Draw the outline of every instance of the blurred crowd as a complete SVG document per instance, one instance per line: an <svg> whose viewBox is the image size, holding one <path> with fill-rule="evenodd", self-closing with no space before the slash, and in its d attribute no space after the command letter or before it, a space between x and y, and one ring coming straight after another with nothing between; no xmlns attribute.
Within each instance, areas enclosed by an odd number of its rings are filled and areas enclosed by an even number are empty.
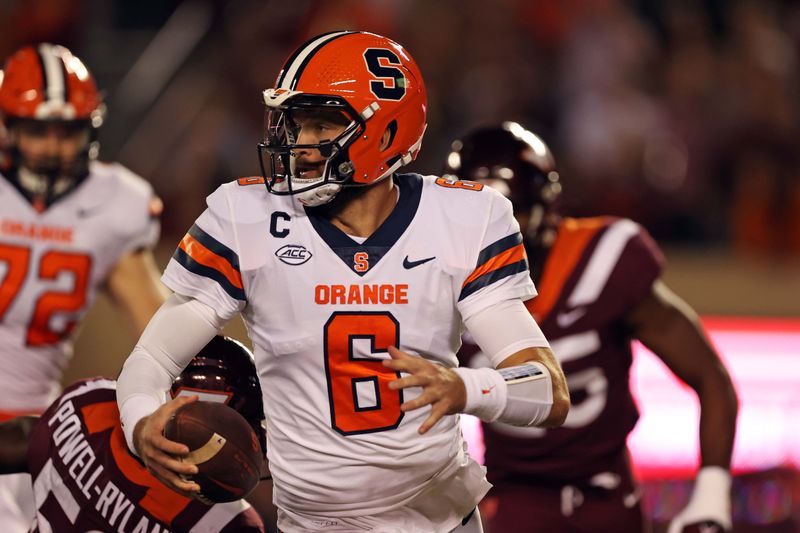
<svg viewBox="0 0 800 533"><path fill-rule="evenodd" d="M270 86L284 56L309 36L331 29L362 29L382 33L404 43L421 65L429 91L429 127L420 157L412 169L424 173L439 173L451 140L478 125L514 119L540 134L554 148L569 202L564 211L578 215L611 214L632 217L647 227L659 241L730 247L739 253L783 258L800 257L800 201L798 55L800 48L800 4L786 0L493 0L393 0L283 1L275 0L144 0L137 2L90 0L17 0L0 3L0 55L5 56L21 44L43 40L65 44L88 63L105 92L110 116L101 134L102 158L117 159L148 179L165 201L164 238L174 243L203 207L203 198L223 180L260 173L255 148L263 127L260 91Z"/></svg>

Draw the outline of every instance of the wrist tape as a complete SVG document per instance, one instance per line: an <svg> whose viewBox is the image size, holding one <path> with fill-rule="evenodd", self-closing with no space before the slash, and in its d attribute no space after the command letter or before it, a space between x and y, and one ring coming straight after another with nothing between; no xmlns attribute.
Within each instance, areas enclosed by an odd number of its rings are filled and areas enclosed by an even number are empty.
<svg viewBox="0 0 800 533"><path fill-rule="evenodd" d="M463 412L476 416L486 422L498 421L517 426L535 426L546 420L552 406L552 384L549 371L543 364L535 362L527 362L523 364L497 370L490 368L480 368L476 369L459 367L455 369L465 384L466 392L466 404Z"/></svg>

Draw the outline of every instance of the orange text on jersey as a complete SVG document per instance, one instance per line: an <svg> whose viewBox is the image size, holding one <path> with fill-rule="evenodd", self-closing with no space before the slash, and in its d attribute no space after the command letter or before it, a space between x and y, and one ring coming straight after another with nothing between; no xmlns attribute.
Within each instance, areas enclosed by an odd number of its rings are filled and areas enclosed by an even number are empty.
<svg viewBox="0 0 800 533"><path fill-rule="evenodd" d="M336 305L401 304L408 304L408 284L355 284L353 285L316 285L314 295L315 303L319 305Z"/></svg>
<svg viewBox="0 0 800 533"><path fill-rule="evenodd" d="M0 224L0 233L5 235L46 241L66 243L71 243L73 239L73 228L45 225L4 219Z"/></svg>

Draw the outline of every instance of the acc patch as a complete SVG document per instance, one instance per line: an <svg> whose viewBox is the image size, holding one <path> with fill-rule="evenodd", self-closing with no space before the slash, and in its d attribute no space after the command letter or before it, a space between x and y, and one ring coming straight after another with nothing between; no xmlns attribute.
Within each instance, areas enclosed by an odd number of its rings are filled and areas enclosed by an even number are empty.
<svg viewBox="0 0 800 533"><path fill-rule="evenodd" d="M308 261L312 256L311 252L307 250L304 246L289 244L291 245L286 245L278 249L275 253L279 260L290 265L301 265Z"/></svg>

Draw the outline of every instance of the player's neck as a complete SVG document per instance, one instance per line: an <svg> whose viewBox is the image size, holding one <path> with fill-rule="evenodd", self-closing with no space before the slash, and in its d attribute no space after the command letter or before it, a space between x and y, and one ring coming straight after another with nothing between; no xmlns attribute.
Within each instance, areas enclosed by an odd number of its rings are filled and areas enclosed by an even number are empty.
<svg viewBox="0 0 800 533"><path fill-rule="evenodd" d="M361 195L353 199L334 214L330 219L331 223L347 234L358 237L369 237L386 220L393 210L397 202L399 192L393 183L393 179L390 177L370 188Z"/></svg>

